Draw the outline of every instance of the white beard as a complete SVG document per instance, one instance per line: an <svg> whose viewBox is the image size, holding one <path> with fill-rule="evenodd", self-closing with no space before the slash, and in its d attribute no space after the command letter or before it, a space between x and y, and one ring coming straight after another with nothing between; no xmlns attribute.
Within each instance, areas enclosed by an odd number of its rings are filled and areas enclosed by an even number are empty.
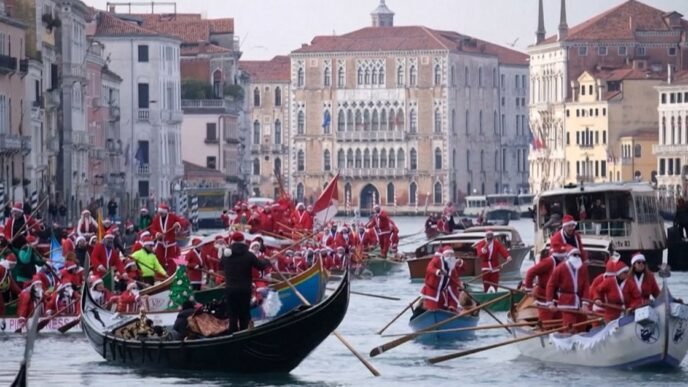
<svg viewBox="0 0 688 387"><path fill-rule="evenodd" d="M442 259L447 265L449 269L449 271L453 270L455 268L457 261L456 257L443 257Z"/></svg>
<svg viewBox="0 0 688 387"><path fill-rule="evenodd" d="M569 257L568 260L568 262L570 262L573 268L577 270L581 267L583 263L580 257Z"/></svg>

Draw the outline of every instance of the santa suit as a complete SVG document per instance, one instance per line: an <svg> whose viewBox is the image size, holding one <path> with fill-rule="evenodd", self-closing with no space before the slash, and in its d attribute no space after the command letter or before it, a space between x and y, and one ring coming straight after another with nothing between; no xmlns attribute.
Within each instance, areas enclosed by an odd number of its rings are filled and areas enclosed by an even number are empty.
<svg viewBox="0 0 688 387"><path fill-rule="evenodd" d="M61 280L59 281L63 284L68 283L74 284L72 285L79 286L80 284L79 276L76 272L72 272L70 269L64 268L59 271L59 272Z"/></svg>
<svg viewBox="0 0 688 387"><path fill-rule="evenodd" d="M181 228L181 223L180 219L176 214L168 213L164 218L160 214L156 214L152 221L150 228L150 233L156 239L162 235L162 239L158 240L155 249L155 254L159 262L169 273L173 273L177 267L172 260L176 257L177 247L175 225Z"/></svg>
<svg viewBox="0 0 688 387"><path fill-rule="evenodd" d="M273 216L270 212L262 211L259 216L259 218L260 230L266 232L273 232L274 230L274 221Z"/></svg>
<svg viewBox="0 0 688 387"><path fill-rule="evenodd" d="M581 259L585 262L587 259L587 254L584 249L579 232L574 231L573 236L567 237L563 229L559 229L557 232L553 233L550 239L550 248L556 248L559 246L564 246L568 245L579 250L581 255Z"/></svg>
<svg viewBox="0 0 688 387"><path fill-rule="evenodd" d="M390 247L391 249L395 254L398 250L398 246L400 238L399 237L399 231L397 227L395 226L392 231L392 233L390 237Z"/></svg>
<svg viewBox="0 0 688 387"><path fill-rule="evenodd" d="M633 283L640 292L642 299L643 303L648 303L651 297L655 299L659 296L660 290L653 273L647 270L639 275L634 272L631 272L627 281Z"/></svg>
<svg viewBox="0 0 688 387"><path fill-rule="evenodd" d="M78 303L79 294L75 292L71 298L69 298L63 295L60 295L60 292L54 292L50 297L47 303L46 308L48 312L47 314L51 315L56 313L64 308L68 308L63 312L61 312L61 315L74 316L80 314L79 301Z"/></svg>
<svg viewBox="0 0 688 387"><path fill-rule="evenodd" d="M226 229L229 227L230 223L230 219L229 214L226 213L222 213L220 217L224 228Z"/></svg>
<svg viewBox="0 0 688 387"><path fill-rule="evenodd" d="M15 222L15 218L11 216L6 220L3 231L4 235L8 242L12 243L16 237L20 235L27 236L27 230L29 234L33 234L39 231L42 226L34 219L31 216L23 215L23 221Z"/></svg>
<svg viewBox="0 0 688 387"><path fill-rule="evenodd" d="M527 271L524 283L524 287L526 291L531 291L536 300L536 304L543 306L545 305L546 293L547 284L558 262L554 257L550 256L541 260L530 268ZM554 315L551 310L540 308L538 311L540 321L552 320ZM533 284L536 277L537 279L537 283Z"/></svg>
<svg viewBox="0 0 688 387"><path fill-rule="evenodd" d="M458 308L459 303L460 267L456 266L450 269L447 263L439 256L434 256L429 263L426 269L424 285L421 291L423 302L423 308L427 310ZM445 273L440 273L442 269Z"/></svg>
<svg viewBox="0 0 688 387"><path fill-rule="evenodd" d="M97 243L94 248L91 256L93 272L93 275L101 279L111 268L115 268L117 273L124 273L124 267L119 255L119 251L113 247L108 249L103 243ZM101 266L107 270L105 272L101 271L100 266Z"/></svg>
<svg viewBox="0 0 688 387"><path fill-rule="evenodd" d="M375 215L374 219L369 222L369 226L374 225L377 232L381 250L381 256L385 258L390 247L391 243L390 239L394 223L389 217L385 211L381 211Z"/></svg>
<svg viewBox="0 0 688 387"><path fill-rule="evenodd" d="M326 235L323 237L323 241L324 245L330 248L336 248L336 240L337 234L336 232L328 231Z"/></svg>
<svg viewBox="0 0 688 387"><path fill-rule="evenodd" d="M618 282L616 276L606 277L597 288L597 294L594 300L600 300L605 303L618 306L620 308L636 308L642 304L642 298L640 292L630 277L620 283ZM609 307L605 307L604 318L607 323L620 317L621 313L620 309Z"/></svg>
<svg viewBox="0 0 688 387"><path fill-rule="evenodd" d="M32 292L32 287L28 287L22 291L19 297L17 309L17 316L27 319L34 313L35 308L43 301L34 299Z"/></svg>
<svg viewBox="0 0 688 387"><path fill-rule="evenodd" d="M500 274L500 258L505 259L510 256L508 250L496 238L489 242L484 238L475 245L475 249L481 262L481 270L483 275L482 279L483 281L484 291L487 292L491 285L487 284L488 281L495 284L499 284Z"/></svg>
<svg viewBox="0 0 688 387"><path fill-rule="evenodd" d="M86 220L83 216L79 220L77 226L77 235L82 236L88 239L91 235L95 235L98 230L98 225L96 221L92 217L88 217Z"/></svg>
<svg viewBox="0 0 688 387"><path fill-rule="evenodd" d="M378 235L374 228L368 228L365 233L363 239L362 244L365 250L366 249L371 249L379 245L380 244L380 240Z"/></svg>
<svg viewBox="0 0 688 387"><path fill-rule="evenodd" d="M69 238L64 238L61 243L62 251L63 256L65 256L69 253L75 251L75 244L73 240L72 239L68 237Z"/></svg>
<svg viewBox="0 0 688 387"><path fill-rule="evenodd" d="M294 272L299 273L308 269L308 264L305 256L301 255L295 255L292 261L292 267Z"/></svg>
<svg viewBox="0 0 688 387"><path fill-rule="evenodd" d="M607 277L605 274L600 274L594 278L590 285L589 290L589 294L593 300L598 298L599 292L599 288L602 283ZM597 305L592 304L592 311L600 313L604 313L605 308Z"/></svg>
<svg viewBox="0 0 688 387"><path fill-rule="evenodd" d="M552 305L554 299L557 299L557 307L562 310L562 319L564 325L574 324L580 320L581 314L566 312L567 309L576 310L581 307L583 298L588 298L589 291L588 274L587 264L583 263L579 269L575 270L570 262L566 261L558 265L554 270L547 284L546 295L546 300L548 305Z"/></svg>
<svg viewBox="0 0 688 387"><path fill-rule="evenodd" d="M339 232L335 237L334 246L335 248L340 247L344 247L347 252L351 251L355 246L355 242L350 233L343 233Z"/></svg>
<svg viewBox="0 0 688 387"><path fill-rule="evenodd" d="M120 294L117 298L117 306L116 311L119 313L131 313L136 311L137 302L139 297L131 290L127 290Z"/></svg>
<svg viewBox="0 0 688 387"><path fill-rule="evenodd" d="M313 218L312 214L305 210L296 210L292 216L292 220L297 229L304 230L312 230L313 226Z"/></svg>
<svg viewBox="0 0 688 387"><path fill-rule="evenodd" d="M4 316L5 312L5 304L3 294L8 291L12 292L16 296L21 294L21 289L11 276L10 270L6 269L5 267L0 265L0 317Z"/></svg>
<svg viewBox="0 0 688 387"><path fill-rule="evenodd" d="M196 285L198 291L202 283L202 277L204 265L204 260L200 251L194 248L187 252L185 257L187 264L187 275L192 286Z"/></svg>
<svg viewBox="0 0 688 387"><path fill-rule="evenodd" d="M113 295L112 294L108 289L104 288L103 287L103 291L101 292L94 289L91 289L91 295L94 300L97 304L101 306L106 307L111 300L113 299Z"/></svg>

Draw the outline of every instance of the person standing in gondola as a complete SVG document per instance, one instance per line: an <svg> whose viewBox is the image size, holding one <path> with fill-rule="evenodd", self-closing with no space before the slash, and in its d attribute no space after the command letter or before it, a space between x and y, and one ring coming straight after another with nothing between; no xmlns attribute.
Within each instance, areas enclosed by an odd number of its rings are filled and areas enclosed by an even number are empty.
<svg viewBox="0 0 688 387"><path fill-rule="evenodd" d="M424 285L421 291L423 303L423 309L431 311L442 309L457 311L460 293L463 289L460 279L460 270L463 264L462 260L456 258L455 253L452 248L447 246L442 248L441 253L433 257L427 266Z"/></svg>
<svg viewBox="0 0 688 387"><path fill-rule="evenodd" d="M224 271L225 281L225 294L229 319L229 332L233 333L238 331L248 329L251 318L250 313L252 290L252 269L263 270L269 267L272 263L268 260L256 257L249 249L248 245L246 245L244 235L240 232L234 232L231 237L231 244L228 248L223 247L221 251L221 265Z"/></svg>

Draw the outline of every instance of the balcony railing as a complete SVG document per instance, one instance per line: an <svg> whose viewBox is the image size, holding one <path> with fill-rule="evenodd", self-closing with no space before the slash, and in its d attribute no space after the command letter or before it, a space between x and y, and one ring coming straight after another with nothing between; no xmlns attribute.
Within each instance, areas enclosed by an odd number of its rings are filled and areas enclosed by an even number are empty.
<svg viewBox="0 0 688 387"><path fill-rule="evenodd" d="M17 69L17 59L18 58L5 55L0 55L0 74L6 74L15 72Z"/></svg>
<svg viewBox="0 0 688 387"><path fill-rule="evenodd" d="M137 114L137 120L139 121L143 121L145 122L150 121L150 110L148 109L138 109Z"/></svg>
<svg viewBox="0 0 688 387"><path fill-rule="evenodd" d="M357 142L380 141L405 141L406 133L398 131L336 131L336 141L353 141Z"/></svg>
<svg viewBox="0 0 688 387"><path fill-rule="evenodd" d="M77 64L68 64L63 66L63 75L68 77L85 78L85 67Z"/></svg>
<svg viewBox="0 0 688 387"><path fill-rule="evenodd" d="M407 170L404 168L374 168L365 167L361 168L346 168L341 170L341 175L347 177L357 178L380 177L384 178L389 177L403 177L407 175Z"/></svg>
<svg viewBox="0 0 688 387"><path fill-rule="evenodd" d="M21 150L22 146L22 140L20 136L14 135L2 135L0 138L0 152L8 152Z"/></svg>
<svg viewBox="0 0 688 387"><path fill-rule="evenodd" d="M139 164L137 167L136 171L139 176L146 176L150 175L150 168L149 164L145 163L146 164Z"/></svg>
<svg viewBox="0 0 688 387"><path fill-rule="evenodd" d="M688 149L688 145L684 144L673 144L669 145L669 144L664 145L660 144L653 144L653 154L658 155L658 154L669 155L674 155L674 154L678 155L678 153L684 154Z"/></svg>

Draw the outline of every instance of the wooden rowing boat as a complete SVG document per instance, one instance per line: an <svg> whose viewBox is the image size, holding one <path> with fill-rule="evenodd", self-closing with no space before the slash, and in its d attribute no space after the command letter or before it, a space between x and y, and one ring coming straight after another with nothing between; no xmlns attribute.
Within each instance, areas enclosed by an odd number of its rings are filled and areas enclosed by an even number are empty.
<svg viewBox="0 0 688 387"><path fill-rule="evenodd" d="M409 325L414 332L422 331L440 322L456 316L456 312L445 310L441 310L429 311L425 310L419 314L412 316ZM454 341L474 339L475 333L471 330L456 332L441 332L418 335L415 340L425 344L433 345L450 343ZM447 330L461 328L468 328L477 326L479 319L479 315L476 311L475 315L470 314L451 321L443 325L439 330Z"/></svg>

